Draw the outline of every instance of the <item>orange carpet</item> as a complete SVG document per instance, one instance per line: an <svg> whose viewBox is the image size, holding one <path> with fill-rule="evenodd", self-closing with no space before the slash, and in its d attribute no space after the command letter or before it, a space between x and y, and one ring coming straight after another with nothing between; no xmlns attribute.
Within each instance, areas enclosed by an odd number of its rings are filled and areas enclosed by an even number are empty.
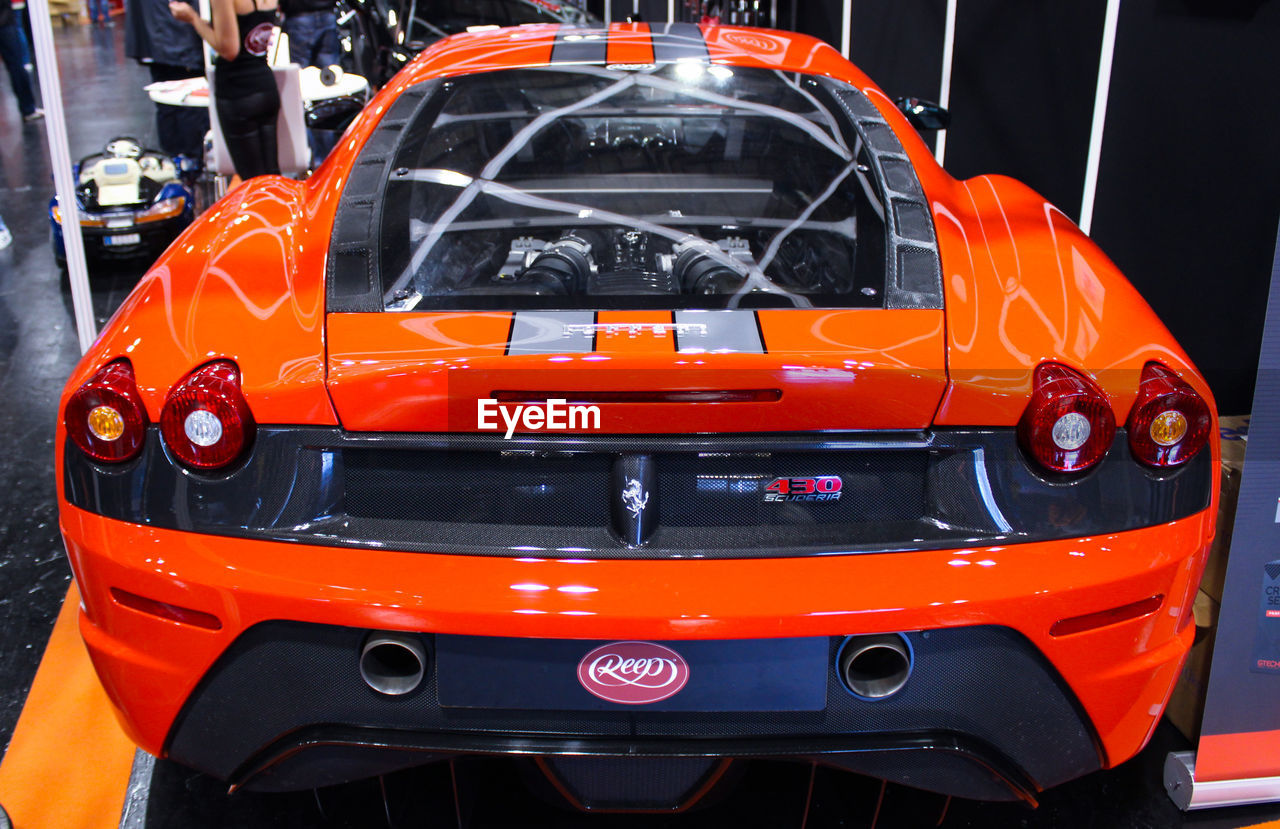
<svg viewBox="0 0 1280 829"><path fill-rule="evenodd" d="M74 583L64 602L9 747L0 766L0 802L9 813L16 829L118 829L136 747L122 732L94 672L78 631L77 615L80 598Z"/></svg>

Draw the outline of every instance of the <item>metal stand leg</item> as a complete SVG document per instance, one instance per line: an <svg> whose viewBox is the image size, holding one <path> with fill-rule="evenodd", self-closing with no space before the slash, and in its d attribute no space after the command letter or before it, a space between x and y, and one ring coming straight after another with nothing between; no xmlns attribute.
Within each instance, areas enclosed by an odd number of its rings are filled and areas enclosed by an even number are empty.
<svg viewBox="0 0 1280 829"><path fill-rule="evenodd" d="M1164 783L1167 793L1177 806L1184 811L1197 809L1274 802L1280 800L1280 777L1241 779L1196 782L1195 777L1195 751L1168 753L1164 767Z"/></svg>

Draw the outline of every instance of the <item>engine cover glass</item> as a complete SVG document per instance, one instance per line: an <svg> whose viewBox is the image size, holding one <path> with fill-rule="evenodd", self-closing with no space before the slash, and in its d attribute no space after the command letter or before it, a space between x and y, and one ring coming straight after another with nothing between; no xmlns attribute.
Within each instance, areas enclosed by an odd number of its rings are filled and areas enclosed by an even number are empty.
<svg viewBox="0 0 1280 829"><path fill-rule="evenodd" d="M882 307L886 265L885 200L864 142L830 92L813 78L753 68L674 64L634 72L590 66L510 70L453 79L441 85L408 126L385 185L380 241L383 306L386 310L566 308Z"/></svg>

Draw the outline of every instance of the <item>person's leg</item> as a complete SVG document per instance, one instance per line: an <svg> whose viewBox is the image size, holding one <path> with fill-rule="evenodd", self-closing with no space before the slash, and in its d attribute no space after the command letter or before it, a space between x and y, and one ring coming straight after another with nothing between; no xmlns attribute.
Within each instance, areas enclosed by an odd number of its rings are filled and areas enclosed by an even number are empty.
<svg viewBox="0 0 1280 829"><path fill-rule="evenodd" d="M241 100L219 96L215 100L222 137L237 174L243 180L264 173L259 145L257 141L257 122L245 117L240 110Z"/></svg>
<svg viewBox="0 0 1280 829"><path fill-rule="evenodd" d="M264 163L264 173L277 175L281 174L278 154L277 123L275 117L268 122L260 124L258 132L259 151Z"/></svg>
<svg viewBox="0 0 1280 829"><path fill-rule="evenodd" d="M336 15L332 12L323 12L321 18L321 26L313 55L313 65L324 67L339 64L341 55L339 31L337 25Z"/></svg>
<svg viewBox="0 0 1280 829"><path fill-rule="evenodd" d="M279 108L278 93L273 84L269 89L232 97L216 96L218 116L223 137L236 170L242 179L279 172L275 121Z"/></svg>
<svg viewBox="0 0 1280 829"><path fill-rule="evenodd" d="M156 104L156 121L158 142L162 151L171 156L183 155L202 163L204 138L209 129L209 114L206 108ZM202 74L199 70L164 64L148 64L152 82L170 81L196 77Z"/></svg>
<svg viewBox="0 0 1280 829"><path fill-rule="evenodd" d="M281 106L280 97L273 78L270 88L259 93L257 116L259 127L258 131L259 151L263 161L265 173L279 175L280 171L277 134L277 122Z"/></svg>
<svg viewBox="0 0 1280 829"><path fill-rule="evenodd" d="M35 113L36 105L30 77L25 66L25 39L16 24L0 26L0 55L10 76L11 84L22 116L26 117Z"/></svg>
<svg viewBox="0 0 1280 829"><path fill-rule="evenodd" d="M327 12L315 15L320 26L311 58L313 66L328 67L340 63L340 42L335 13ZM312 168L317 167L330 153L340 137L340 132L331 130L308 130L308 137L312 152Z"/></svg>
<svg viewBox="0 0 1280 829"><path fill-rule="evenodd" d="M310 65L310 56L314 48L315 32L311 14L302 14L287 16L282 27L289 38L290 60L304 68Z"/></svg>

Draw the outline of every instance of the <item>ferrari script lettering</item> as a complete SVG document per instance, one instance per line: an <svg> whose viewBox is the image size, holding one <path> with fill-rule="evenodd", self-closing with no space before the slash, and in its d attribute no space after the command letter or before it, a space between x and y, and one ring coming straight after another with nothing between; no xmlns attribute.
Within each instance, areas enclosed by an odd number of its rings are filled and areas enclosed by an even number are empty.
<svg viewBox="0 0 1280 829"><path fill-rule="evenodd" d="M707 336L707 325L700 323L590 323L588 324L567 324L563 326L562 335L565 339L573 336L593 336L599 333L610 335L618 335L625 334L632 338L648 333L655 337L664 337L669 333L674 333L678 336Z"/></svg>
<svg viewBox="0 0 1280 829"><path fill-rule="evenodd" d="M505 426L505 438L510 439L518 426L527 431L581 429L597 430L601 428L600 408L593 405L568 405L568 400L561 398L548 399L544 404L503 404L493 398L485 398L477 400L477 430L499 431Z"/></svg>

